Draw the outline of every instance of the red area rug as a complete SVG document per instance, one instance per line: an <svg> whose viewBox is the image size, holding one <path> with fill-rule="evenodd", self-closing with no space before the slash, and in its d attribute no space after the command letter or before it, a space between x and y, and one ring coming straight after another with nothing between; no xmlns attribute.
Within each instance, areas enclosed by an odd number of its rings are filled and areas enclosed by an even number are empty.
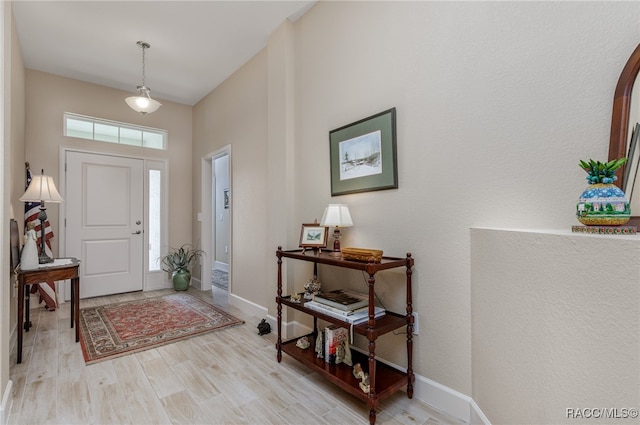
<svg viewBox="0 0 640 425"><path fill-rule="evenodd" d="M81 345L85 361L88 364L153 348L180 340L244 323L245 322L187 293L176 293L162 296L83 309L80 312Z"/></svg>

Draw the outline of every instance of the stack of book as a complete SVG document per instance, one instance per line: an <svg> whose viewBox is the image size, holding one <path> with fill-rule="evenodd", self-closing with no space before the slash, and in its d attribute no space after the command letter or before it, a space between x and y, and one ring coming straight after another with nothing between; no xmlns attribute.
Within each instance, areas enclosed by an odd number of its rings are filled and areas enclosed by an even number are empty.
<svg viewBox="0 0 640 425"><path fill-rule="evenodd" d="M353 293L342 290L320 293L314 296L314 299L305 303L305 307L345 321L351 324L357 324L368 320L368 296ZM385 309L377 306L374 309L376 318L380 317L385 315Z"/></svg>

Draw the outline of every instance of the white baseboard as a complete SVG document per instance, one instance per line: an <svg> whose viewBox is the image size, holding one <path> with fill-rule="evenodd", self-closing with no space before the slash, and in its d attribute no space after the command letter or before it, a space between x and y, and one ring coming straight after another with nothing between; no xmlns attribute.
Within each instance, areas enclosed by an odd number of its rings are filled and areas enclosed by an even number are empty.
<svg viewBox="0 0 640 425"><path fill-rule="evenodd" d="M29 309L32 310L39 309L40 305L39 293L29 294Z"/></svg>
<svg viewBox="0 0 640 425"><path fill-rule="evenodd" d="M16 351L17 349L17 322L16 324L15 322L10 331L9 345L10 347L9 353L13 353L15 349Z"/></svg>
<svg viewBox="0 0 640 425"><path fill-rule="evenodd" d="M218 261L215 261L213 267L214 270L220 270L228 273L229 271L229 264Z"/></svg>
<svg viewBox="0 0 640 425"><path fill-rule="evenodd" d="M470 423L471 415L471 405L472 399L468 396L430 379L416 374L414 386L414 397L433 407L441 412L454 417L466 423Z"/></svg>
<svg viewBox="0 0 640 425"><path fill-rule="evenodd" d="M268 313L268 309L264 307L245 299L234 294L230 293L229 296L229 303L233 306L238 308L242 311L248 315L255 316L259 318L266 318ZM273 323L269 323L272 325L273 329Z"/></svg>
<svg viewBox="0 0 640 425"><path fill-rule="evenodd" d="M8 424L8 419L10 414L13 401L13 382L10 380L8 380L7 385L3 393L2 402L0 405L0 425Z"/></svg>
<svg viewBox="0 0 640 425"><path fill-rule="evenodd" d="M191 280L190 285L199 290L205 290L203 287L202 282L200 278L192 277Z"/></svg>

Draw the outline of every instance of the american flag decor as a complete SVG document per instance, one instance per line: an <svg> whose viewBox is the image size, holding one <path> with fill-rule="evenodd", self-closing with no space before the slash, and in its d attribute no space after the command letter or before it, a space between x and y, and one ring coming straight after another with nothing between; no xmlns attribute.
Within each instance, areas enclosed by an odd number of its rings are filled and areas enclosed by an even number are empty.
<svg viewBox="0 0 640 425"><path fill-rule="evenodd" d="M52 311L56 309L56 293L54 281L40 283L32 286L31 293L39 292L40 299L40 303L45 302L45 309ZM37 235L37 244L39 251L41 244L41 224L38 218L40 211L40 202L25 202L25 230L28 223L33 222L35 225L34 229ZM48 220L45 220L45 251L49 257L53 257L51 249L51 239L55 236ZM26 187L27 189L32 179L30 168L26 168Z"/></svg>

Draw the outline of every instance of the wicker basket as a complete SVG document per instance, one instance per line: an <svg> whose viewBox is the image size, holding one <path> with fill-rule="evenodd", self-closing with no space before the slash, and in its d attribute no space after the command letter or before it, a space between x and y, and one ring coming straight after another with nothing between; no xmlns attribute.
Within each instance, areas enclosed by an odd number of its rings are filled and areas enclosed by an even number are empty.
<svg viewBox="0 0 640 425"><path fill-rule="evenodd" d="M383 251L381 250L370 249L356 248L349 247L347 248L342 248L341 250L343 259L367 262L372 261L376 263L380 263L382 259Z"/></svg>

